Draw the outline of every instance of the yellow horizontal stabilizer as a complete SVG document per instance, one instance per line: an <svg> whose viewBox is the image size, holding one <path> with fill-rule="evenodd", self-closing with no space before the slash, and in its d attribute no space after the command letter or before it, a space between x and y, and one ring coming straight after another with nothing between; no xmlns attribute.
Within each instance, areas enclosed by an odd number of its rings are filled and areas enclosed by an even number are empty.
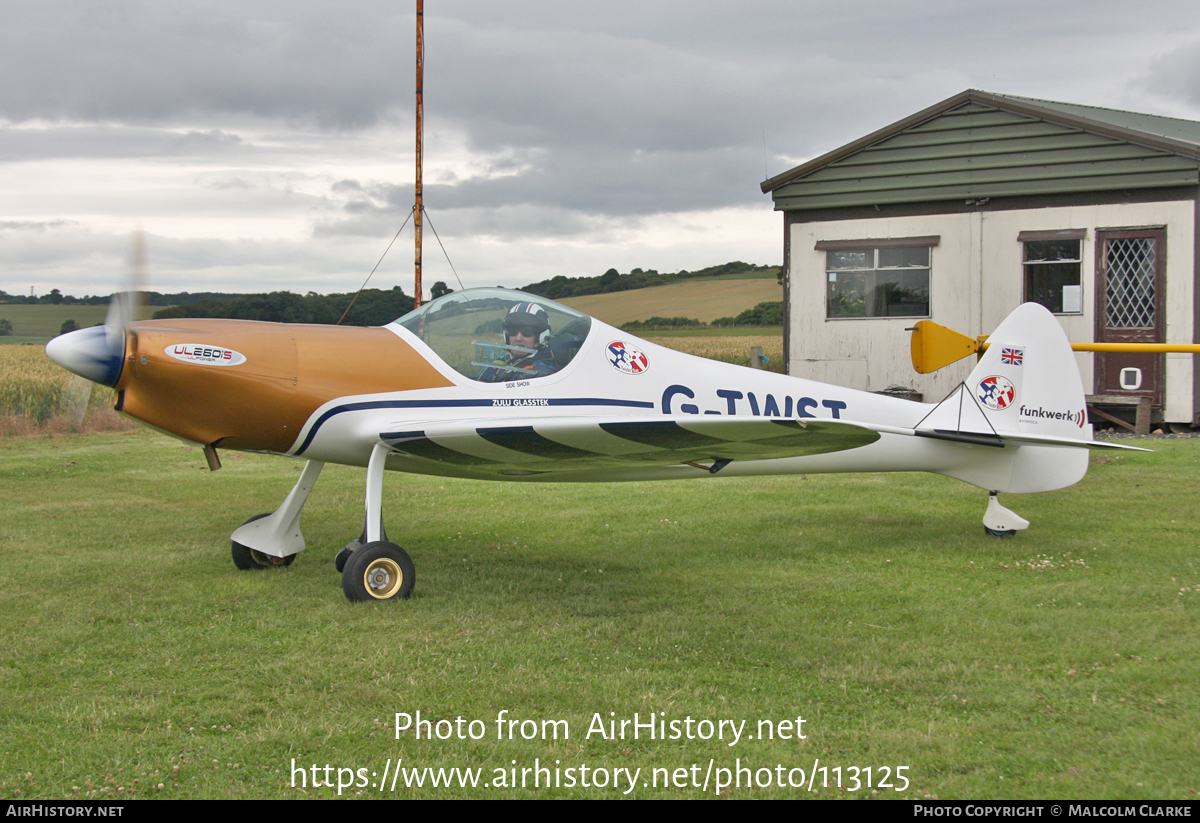
<svg viewBox="0 0 1200 823"><path fill-rule="evenodd" d="M978 352L980 345L979 341L929 320L920 320L912 330L911 347L911 356L914 369L920 374L928 374Z"/></svg>

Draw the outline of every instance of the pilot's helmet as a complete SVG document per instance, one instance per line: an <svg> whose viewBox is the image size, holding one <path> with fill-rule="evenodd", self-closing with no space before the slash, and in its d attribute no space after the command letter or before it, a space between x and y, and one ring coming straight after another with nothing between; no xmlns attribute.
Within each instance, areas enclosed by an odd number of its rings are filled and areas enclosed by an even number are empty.
<svg viewBox="0 0 1200 823"><path fill-rule="evenodd" d="M550 327L547 313L540 305L530 302L522 302L512 306L504 320L505 342L509 344L511 333L520 332L524 335L532 336L536 339L538 347L545 346L550 334Z"/></svg>

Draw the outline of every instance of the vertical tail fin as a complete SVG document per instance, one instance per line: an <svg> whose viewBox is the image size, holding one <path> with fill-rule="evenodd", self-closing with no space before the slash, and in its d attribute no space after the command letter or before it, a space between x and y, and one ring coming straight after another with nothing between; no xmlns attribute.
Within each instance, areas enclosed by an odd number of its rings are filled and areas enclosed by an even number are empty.
<svg viewBox="0 0 1200 823"><path fill-rule="evenodd" d="M982 434L1025 434L1088 441L1093 435L1087 420L1084 392L1073 352L1061 328L1050 312L1038 304L1028 303L1019 307L1007 317L987 340L988 348L969 378L920 425L922 429L952 430Z"/></svg>
<svg viewBox="0 0 1200 823"><path fill-rule="evenodd" d="M1071 346L1055 317L1039 304L1027 303L1014 310L987 339L988 348L969 378L918 425L918 431L977 436L981 443L990 437L1007 445L976 465L961 465L945 473L994 491L1030 492L1061 488L1082 480L1087 468L1087 449L1021 442L1021 436L1084 442L1092 440L1092 426L1088 423L1082 382Z"/></svg>

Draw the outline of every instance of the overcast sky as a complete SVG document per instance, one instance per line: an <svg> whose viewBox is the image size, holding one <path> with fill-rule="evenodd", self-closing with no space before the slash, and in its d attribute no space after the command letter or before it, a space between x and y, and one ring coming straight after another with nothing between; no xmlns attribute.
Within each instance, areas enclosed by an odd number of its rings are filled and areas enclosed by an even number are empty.
<svg viewBox="0 0 1200 823"><path fill-rule="evenodd" d="M760 181L968 88L1200 120L1200 18L1194 2L887 0L788 2L570 2L425 0L425 207L465 285L518 285L556 275L591 276L615 268L693 269L734 259L777 265L782 258L782 223ZM7 0L0 7L0 288L11 293L109 293L127 278L131 230L147 231L151 286L157 291L352 291L359 286L411 209L413 196L414 2L75 2ZM412 233L407 227L371 283L412 291ZM458 284L427 227L424 280Z"/></svg>

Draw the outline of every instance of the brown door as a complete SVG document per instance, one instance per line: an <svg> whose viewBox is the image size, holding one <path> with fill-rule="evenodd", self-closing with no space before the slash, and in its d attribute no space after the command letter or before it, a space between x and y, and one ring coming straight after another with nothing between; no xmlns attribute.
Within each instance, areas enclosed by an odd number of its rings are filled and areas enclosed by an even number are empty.
<svg viewBox="0 0 1200 823"><path fill-rule="evenodd" d="M1097 230L1096 342L1122 342L1150 343L1163 342L1165 329L1165 231L1161 229ZM1150 397L1155 405L1162 405L1165 373L1165 355L1106 351L1095 355L1095 393Z"/></svg>

